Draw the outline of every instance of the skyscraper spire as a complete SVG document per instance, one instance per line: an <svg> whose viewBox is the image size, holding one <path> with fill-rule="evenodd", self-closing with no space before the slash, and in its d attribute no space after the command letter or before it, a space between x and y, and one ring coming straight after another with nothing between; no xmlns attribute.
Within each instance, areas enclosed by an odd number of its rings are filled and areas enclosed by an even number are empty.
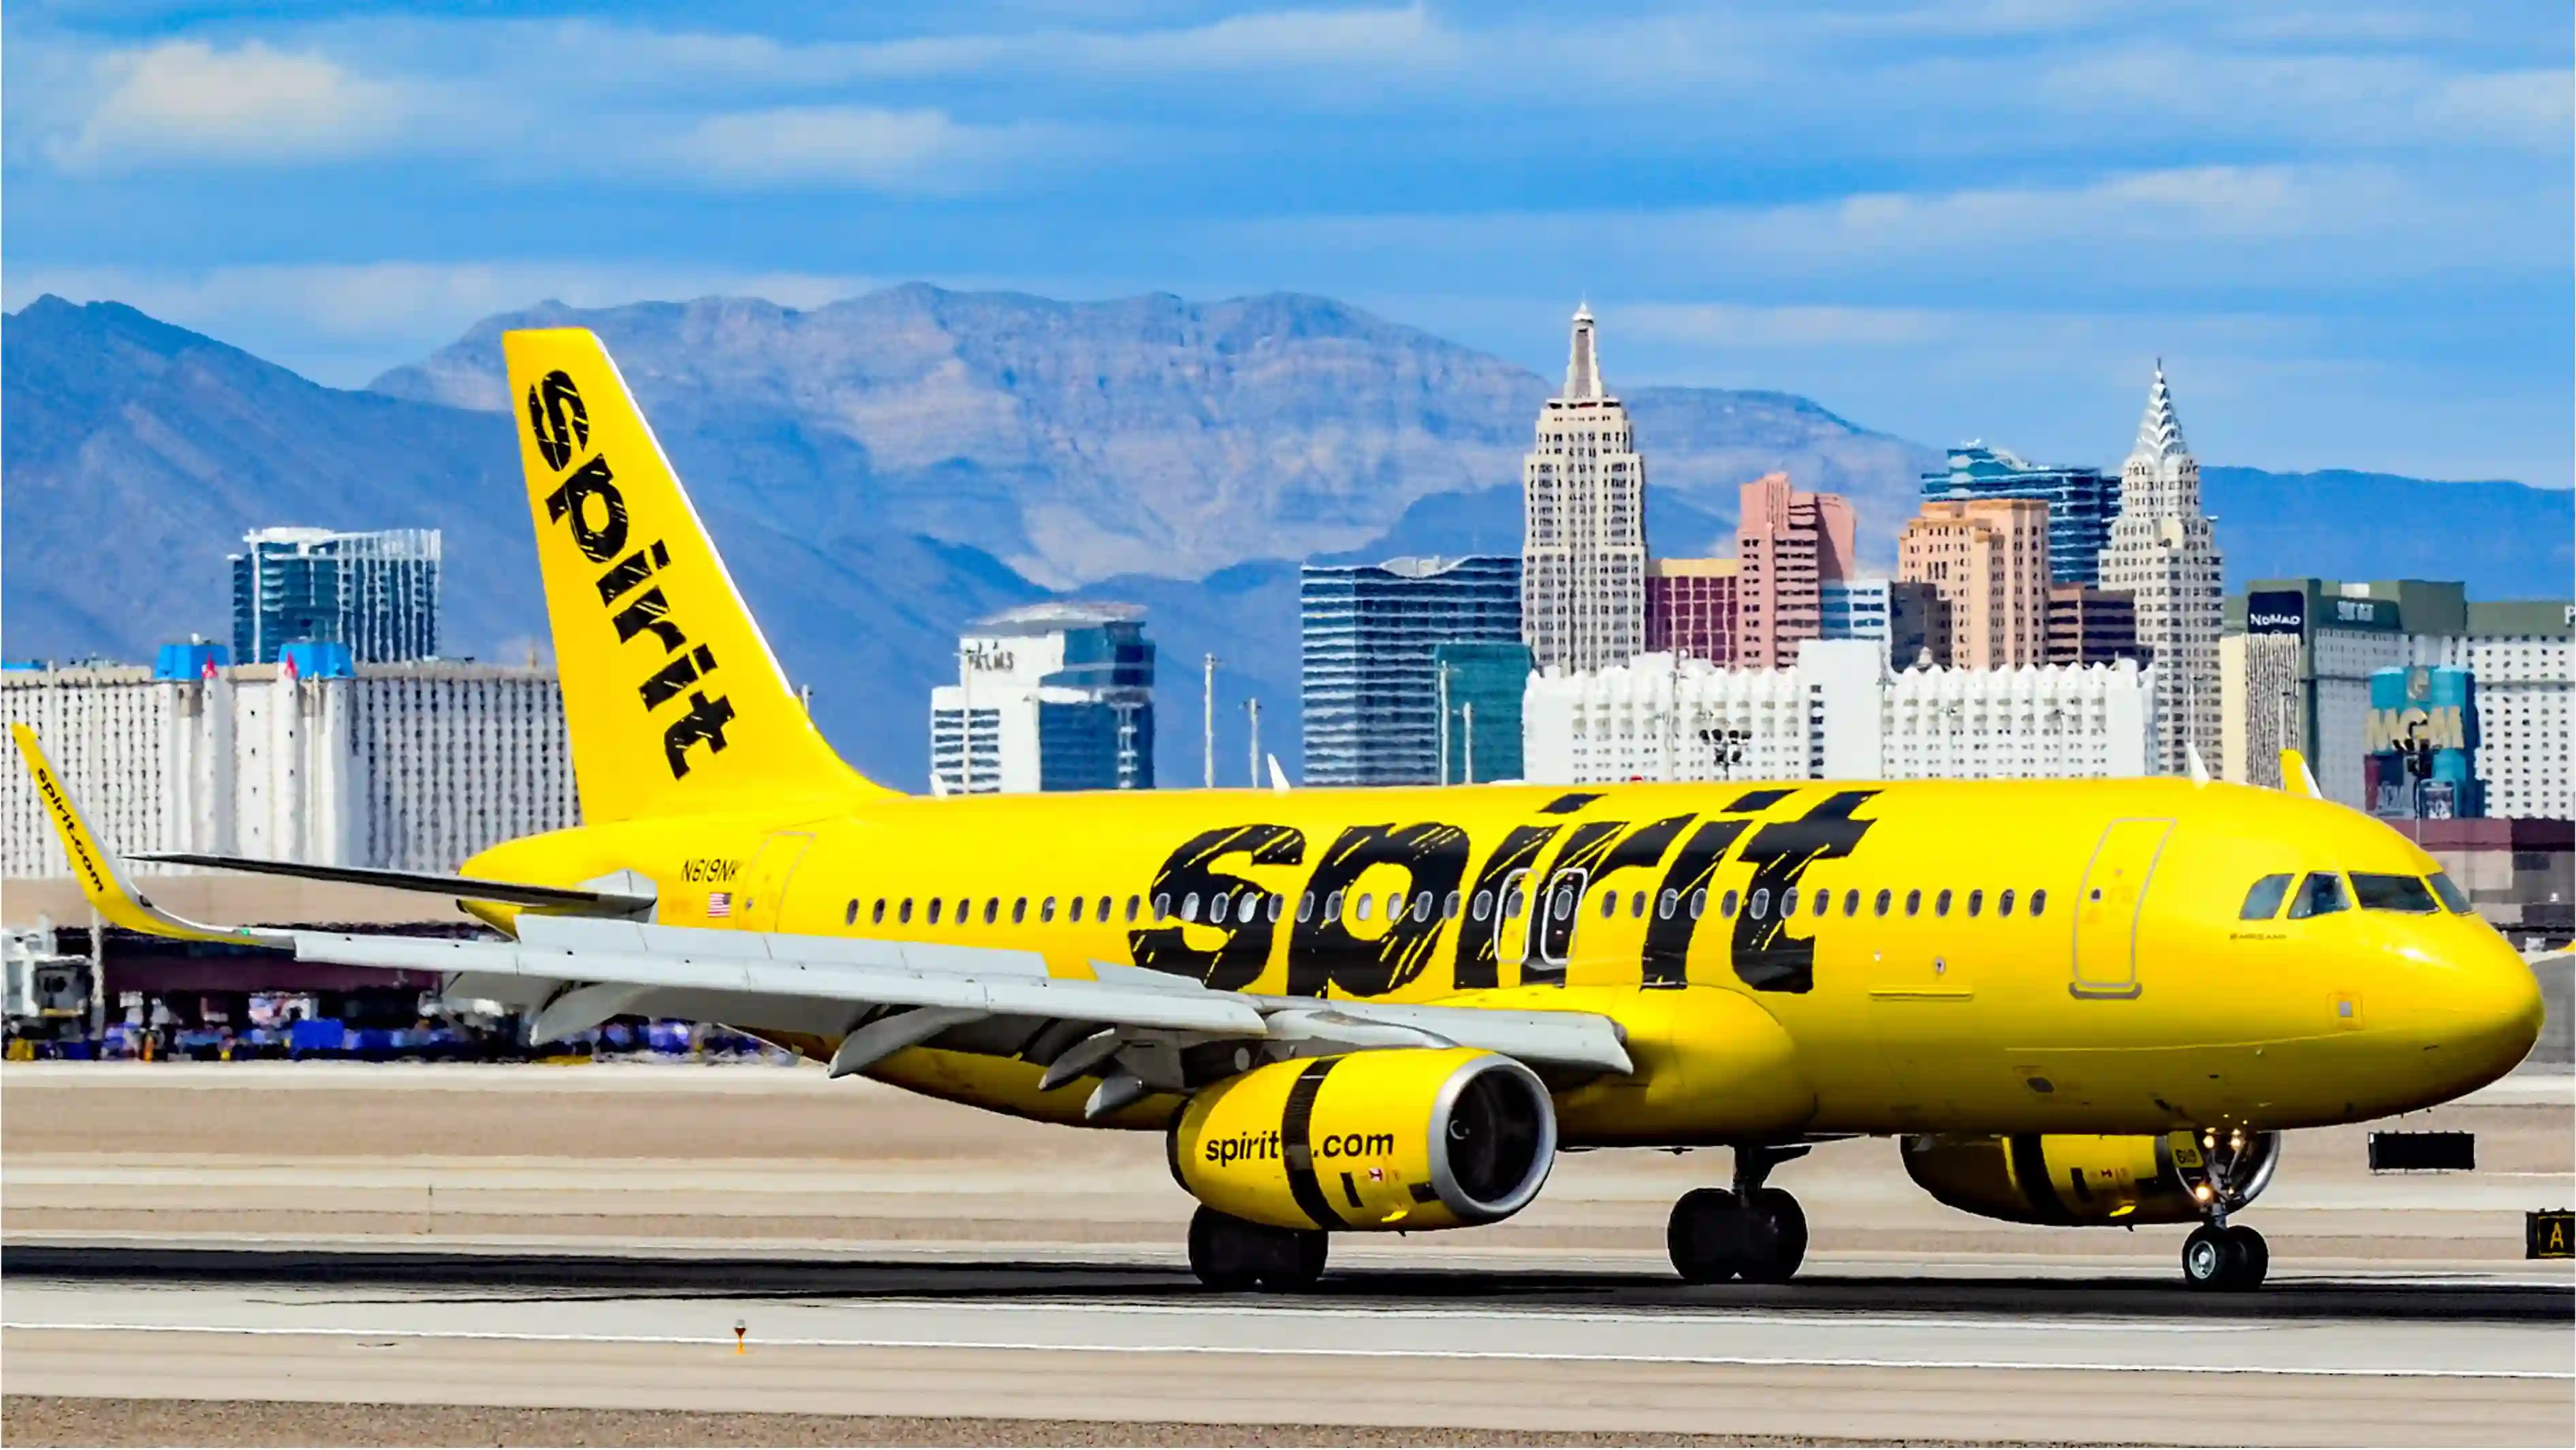
<svg viewBox="0 0 2576 1450"><path fill-rule="evenodd" d="M2153 461L2189 456L2173 406L2165 375L2158 359L2145 412L2142 419L2133 457Z"/></svg>
<svg viewBox="0 0 2576 1450"><path fill-rule="evenodd" d="M1596 401L1605 397L1597 358L1594 330L1594 318L1586 301L1579 305L1573 319L1569 364L1562 398L1570 401Z"/></svg>

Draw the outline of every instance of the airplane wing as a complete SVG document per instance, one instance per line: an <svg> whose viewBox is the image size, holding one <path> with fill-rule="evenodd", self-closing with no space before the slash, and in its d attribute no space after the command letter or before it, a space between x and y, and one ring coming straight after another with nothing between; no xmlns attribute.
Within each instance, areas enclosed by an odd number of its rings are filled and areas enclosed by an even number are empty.
<svg viewBox="0 0 2576 1450"><path fill-rule="evenodd" d="M186 939L236 941L291 950L298 959L446 973L450 996L492 998L533 1013L532 1036L553 1041L639 1009L749 1026L779 1026L841 1037L830 1071L845 1076L949 1031L995 1020L1030 1026L1014 1040L1059 1042L1046 1054L1045 1088L1099 1072L1104 1080L1084 1110L1095 1118L1158 1091L1179 1091L1178 1049L1210 1041L1266 1041L1294 1056L1396 1046L1478 1046L1542 1066L1623 1074L1634 1071L1619 1023L1602 1014L1280 997L1210 989L1191 978L1114 963L1091 963L1088 978L1055 974L1038 952L873 938L823 937L522 912L515 942L205 926L161 912L132 887L118 858L99 844L25 725L12 729L93 907L112 922L143 932ZM237 858L185 858L201 864L239 865Z"/></svg>

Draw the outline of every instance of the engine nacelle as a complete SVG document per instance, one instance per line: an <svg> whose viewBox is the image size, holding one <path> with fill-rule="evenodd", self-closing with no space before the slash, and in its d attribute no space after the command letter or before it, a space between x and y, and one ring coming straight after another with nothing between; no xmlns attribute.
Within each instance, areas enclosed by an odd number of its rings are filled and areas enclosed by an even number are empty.
<svg viewBox="0 0 2576 1450"><path fill-rule="evenodd" d="M2058 1225L2115 1225L2194 1222L2202 1218L2222 1185L2229 1212L2249 1204L2268 1184L2280 1157L2280 1133L2235 1134L2222 1138L2179 1132L2166 1135L2014 1135L2009 1137L1909 1136L1902 1141L1903 1160L1911 1178L1940 1203L1971 1213L2012 1222ZM2212 1174L2213 1158L2225 1171Z"/></svg>
<svg viewBox="0 0 2576 1450"><path fill-rule="evenodd" d="M1493 1222L1517 1212L1535 1197L1551 1168L1558 1138L1553 1103L1537 1075L1514 1059L1477 1048L1393 1048L1273 1063L1196 1093L1170 1132L1169 1148L1174 1176L1198 1201L1239 1218L1290 1229L1423 1230Z"/></svg>

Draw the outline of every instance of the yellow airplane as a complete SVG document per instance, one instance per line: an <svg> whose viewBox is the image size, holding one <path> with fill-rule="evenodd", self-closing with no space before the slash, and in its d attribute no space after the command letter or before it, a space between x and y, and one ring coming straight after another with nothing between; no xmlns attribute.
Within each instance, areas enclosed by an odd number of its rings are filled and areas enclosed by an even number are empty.
<svg viewBox="0 0 2576 1450"><path fill-rule="evenodd" d="M2003 1220L2073 1225L2198 1224L2182 1255L2190 1283L2226 1289L2260 1283L2269 1254L2238 1214L2273 1176L2283 1131L2426 1108L2494 1080L2525 1056L2543 1018L2535 977L2428 856L2388 827L2316 797L2179 778L2040 782L1766 783L906 797L864 780L836 757L802 710L611 359L587 331L516 331L504 339L584 824L491 847L455 877L175 854L143 858L375 883L454 896L509 939L479 942L205 927L155 909L92 833L23 725L17 737L95 908L141 932L267 943L318 960L447 971L451 995L512 1003L548 1041L629 1012L722 1022L909 1090L1029 1118L1164 1133L1174 1178L1201 1203L1187 1234L1191 1267L1211 1286L1297 1288L1322 1272L1330 1233L1437 1229L1502 1220L1533 1201L1560 1149L1730 1146L1734 1181L1682 1197L1667 1234L1674 1267L1689 1281L1788 1279L1805 1254L1804 1213L1768 1175L1821 1140L1896 1134L1912 1178L1944 1204Z"/></svg>

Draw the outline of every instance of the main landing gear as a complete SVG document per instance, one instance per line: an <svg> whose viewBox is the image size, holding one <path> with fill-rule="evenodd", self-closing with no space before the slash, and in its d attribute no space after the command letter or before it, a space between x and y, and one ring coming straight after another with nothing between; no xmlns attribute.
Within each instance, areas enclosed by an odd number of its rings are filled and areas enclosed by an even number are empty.
<svg viewBox="0 0 2576 1450"><path fill-rule="evenodd" d="M1704 1284L1739 1278L1752 1283L1786 1283L1801 1265L1810 1235L1801 1207L1790 1193L1763 1185L1772 1166L1810 1151L1804 1145L1785 1148L1738 1146L1734 1189L1699 1188L1683 1196L1675 1205L1668 1224L1667 1245L1673 1265L1687 1283Z"/></svg>
<svg viewBox="0 0 2576 1450"><path fill-rule="evenodd" d="M1326 1265L1329 1237L1324 1231L1283 1229L1244 1220L1203 1205L1194 1212L1187 1237L1191 1271L1209 1288L1239 1292L1257 1286L1274 1291L1296 1291L1313 1287Z"/></svg>
<svg viewBox="0 0 2576 1450"><path fill-rule="evenodd" d="M2181 1255L2185 1280L2193 1289L2250 1290L2261 1285L2268 1269L2268 1246L2262 1236L2249 1226L2211 1223L2196 1229L2186 1241Z"/></svg>

